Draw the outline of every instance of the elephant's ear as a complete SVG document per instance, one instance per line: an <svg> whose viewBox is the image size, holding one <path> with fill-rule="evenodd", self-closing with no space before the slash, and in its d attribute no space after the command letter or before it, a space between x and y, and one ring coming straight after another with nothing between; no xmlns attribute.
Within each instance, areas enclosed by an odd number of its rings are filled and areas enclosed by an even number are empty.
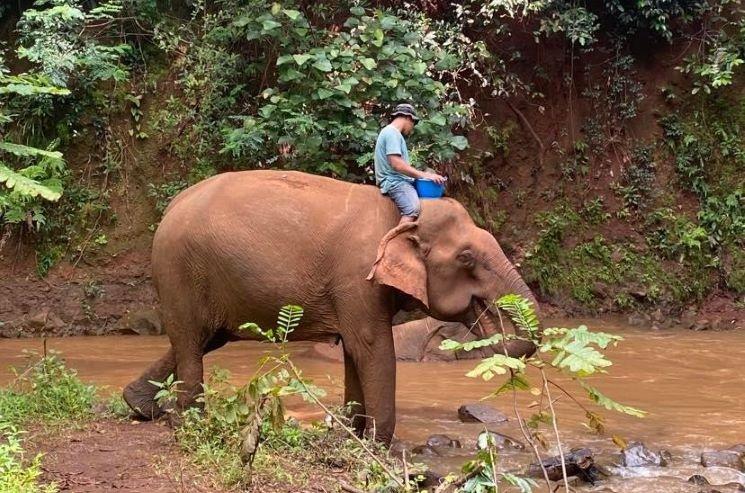
<svg viewBox="0 0 745 493"><path fill-rule="evenodd" d="M417 228L415 221L399 225L388 232L380 242L376 260L366 280L374 280L381 284L393 287L415 298L428 307L426 267L423 259L425 252L418 237L411 232Z"/></svg>

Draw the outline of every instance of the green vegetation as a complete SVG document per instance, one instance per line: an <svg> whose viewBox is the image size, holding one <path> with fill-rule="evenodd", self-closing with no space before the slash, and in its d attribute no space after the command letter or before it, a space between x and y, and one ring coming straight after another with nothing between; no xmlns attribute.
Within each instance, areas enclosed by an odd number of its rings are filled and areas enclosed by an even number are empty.
<svg viewBox="0 0 745 493"><path fill-rule="evenodd" d="M568 232L572 232L574 241L592 234L593 226L609 219L600 202L591 202L579 214L566 204L537 217L540 232L536 245L526 254L525 266L525 280L538 284L545 295L558 296L565 292L580 306L594 310L622 310L656 304L660 302L682 304L701 299L712 287L715 282L710 267L702 253L707 247L701 244L701 228L668 212L658 211L650 214L643 227L648 231L648 246L621 241L611 243L600 234L578 242L572 247L567 247Z"/></svg>
<svg viewBox="0 0 745 493"><path fill-rule="evenodd" d="M41 465L41 455L38 455L28 464L22 447L22 434L10 423L0 420L0 491L11 493L56 493L59 489L54 485L38 485L38 478L42 475Z"/></svg>
<svg viewBox="0 0 745 493"><path fill-rule="evenodd" d="M556 301L570 296L581 310L682 306L722 289L741 296L745 289L743 235L743 54L745 50L745 19L740 2L630 2L607 0L598 6L566 1L461 2L446 16L430 1L400 9L378 2L331 0L313 3L248 0L193 1L181 6L149 0L110 0L92 5L81 0L36 0L31 6L3 6L3 42L0 54L0 249L12 243L31 247L39 277L63 260L77 265L89 256L121 249L115 233L124 218L147 235L174 196L189 185L220 171L262 168L298 169L358 182L372 182L371 147L391 105L406 100L418 106L423 117L409 143L416 166L435 166L449 175L449 191L467 205L478 224L493 231L514 253L528 251L528 278ZM663 59L670 44L680 49L679 67L662 74ZM615 237L613 230L634 231L638 237ZM579 217L569 218L562 208L570 207ZM650 122L655 115L663 134ZM558 232L578 230L582 237Z"/></svg>
<svg viewBox="0 0 745 493"><path fill-rule="evenodd" d="M254 480L265 487L277 483L303 488L311 482L324 484L330 481L331 487L336 488L339 480L329 473L330 468L343 475L343 479L371 490L393 484L402 484L397 464L388 457L383 447L375 442L356 438L343 409L331 410L319 401L326 393L305 378L292 361L286 345L288 336L299 324L304 310L296 306L284 306L279 314L276 328L265 330L252 323L243 324L242 329L258 333L274 346L274 351L260 360L254 377L245 386L235 387L229 383L229 371L214 367L199 400L204 409L192 408L183 412L176 433L176 440L205 475L223 486L250 485ZM285 418L284 399L297 397L318 406L328 414L328 421L303 427L295 420ZM171 375L165 382L152 382L160 388L156 398L161 406L172 408L178 396L178 381ZM214 464L221 464L216 473Z"/></svg>
<svg viewBox="0 0 745 493"><path fill-rule="evenodd" d="M507 380L488 396L494 398L505 393L528 392L537 398L537 405L530 404L532 416L523 417L515 403L514 411L524 437L535 453L540 464L539 446L547 450L551 434L563 460L563 452L551 390L567 395L583 410L588 421L588 428L598 433L603 433L603 417L583 404L566 389L550 378L549 371L570 376L584 392L590 401L600 407L638 417L645 417L644 411L614 401L589 384L585 378L597 373L603 373L613 364L602 352L610 345L616 345L622 338L611 334L590 331L583 325L576 328L548 328L541 331L535 311L528 300L516 295L507 295L494 301L494 306L505 313L522 335L507 334L503 325L500 332L486 339L463 343L450 340L443 341L439 349L456 351L461 350L468 351L505 341L521 339L533 342L538 349L535 354L527 358L515 358L498 353L482 360L467 376L488 381L499 375L507 375ZM469 478L460 491L471 493L499 490L499 483L518 486L521 492L530 493L537 484L531 479L518 477L513 474L497 471L495 460L499 450L487 439L482 450L475 459L465 465L463 471ZM540 381L537 385L532 383L532 375L528 373L528 369L539 372ZM545 468L543 471L547 488L552 489ZM565 469L563 474L567 492L569 490Z"/></svg>
<svg viewBox="0 0 745 493"><path fill-rule="evenodd" d="M63 360L57 354L50 354L44 357L29 352L27 365L16 373L16 378L9 387L0 389L0 491L11 493L30 493L34 492L53 493L58 491L56 485L40 485L38 481L41 474L41 455L37 455L29 461L23 449L23 433L22 428L32 423L40 422L49 427L81 423L93 417L93 406L96 392L94 387L84 384L79 380L75 371L65 367Z"/></svg>
<svg viewBox="0 0 745 493"><path fill-rule="evenodd" d="M197 467L205 482L213 481L221 487L248 487L254 482L260 485L304 488L311 484L325 486L330 492L344 482L367 491L394 492L418 492L421 466L404 463L374 441L357 437L350 428L345 409L330 409L321 402L324 392L305 378L290 357L287 346L288 337L300 322L303 312L301 307L285 306L280 312L276 328L263 329L249 322L241 327L263 336L274 348L260 360L256 375L245 386L235 387L229 383L229 372L214 368L200 398L203 408L190 408L176 418L175 439ZM572 376L591 401L601 407L641 417L644 412L615 402L583 380L592 374L605 371L611 364L601 351L622 339L616 336L590 331L584 326L572 329L556 328L539 331L535 313L526 299L510 295L495 301L495 306L504 312L525 333L523 337L537 344L539 351L530 358L515 359L498 353L481 361L467 376L489 380L498 375L509 375L508 379L491 396L513 391L529 391L540 399L534 415L524 418L516 411L526 438L534 449L549 442L542 429L547 425L557 428L550 388L569 393L546 375L549 368ZM80 424L93 418L96 389L80 382L74 370L67 369L58 355L51 354L42 358L29 354L29 365L17 371L14 383L0 391L0 483L3 492L22 493L34 491L56 492L56 485L40 485L41 455L28 460L23 452L21 427L37 422L45 425ZM496 449L487 443L474 459L464 465L462 478L450 474L445 482L457 485L459 492L477 492L503 484L514 485L528 493L536 486L535 481L504 471L496 471ZM302 424L285 416L285 400L300 398L324 411L327 417L322 423ZM172 375L163 382L153 382L160 388L156 398L160 404L172 409L178 397L178 380ZM446 341L441 345L444 350L469 350L516 338L503 332L488 339L465 343ZM603 417L571 398L584 409L592 430L602 432ZM127 415L122 402L118 397L107 403L108 414ZM541 376L541 388L531 385L528 368L537 369Z"/></svg>
<svg viewBox="0 0 745 493"><path fill-rule="evenodd" d="M28 353L28 365L20 371L16 371L16 379L9 388L0 390L0 416L3 422L16 426L22 426L31 421L42 421L49 425L67 424L73 421L83 421L92 417L96 391L93 386L82 384L75 371L67 368L61 358L53 353L41 358L33 353Z"/></svg>

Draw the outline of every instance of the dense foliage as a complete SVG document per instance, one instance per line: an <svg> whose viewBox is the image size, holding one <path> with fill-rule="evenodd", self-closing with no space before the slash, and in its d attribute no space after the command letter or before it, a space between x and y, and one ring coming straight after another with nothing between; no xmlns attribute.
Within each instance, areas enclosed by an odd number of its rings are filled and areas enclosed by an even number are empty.
<svg viewBox="0 0 745 493"><path fill-rule="evenodd" d="M74 262L105 248L121 214L130 212L131 201L148 201L153 212L134 219L152 230L171 197L199 179L227 169L290 168L370 183L372 144L391 106L404 100L415 104L424 116L410 140L413 163L449 173L451 190L481 223L525 255L526 277L545 295L589 310L622 309L659 305L676 306L702 299L716 288L743 293L742 214L744 208L742 67L745 54L745 18L740 1L708 0L645 1L607 0L586 5L564 0L501 0L404 4L344 0L317 2L247 0L196 1L180 6L148 0L36 0L30 7L4 6L3 26L9 33L0 64L0 250L14 234L35 249L39 275L64 258ZM681 83L650 82L649 67L665 67L685 78ZM630 228L644 241L610 237L607 230ZM585 197L611 169L612 178L590 204ZM658 120L640 134L637 127L653 110ZM535 181L520 189L512 180L528 172Z"/></svg>

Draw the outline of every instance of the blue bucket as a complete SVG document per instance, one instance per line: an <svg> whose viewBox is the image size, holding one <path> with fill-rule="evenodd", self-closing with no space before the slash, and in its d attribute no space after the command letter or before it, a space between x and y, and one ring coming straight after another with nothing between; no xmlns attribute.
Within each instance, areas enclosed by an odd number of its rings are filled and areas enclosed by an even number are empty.
<svg viewBox="0 0 745 493"><path fill-rule="evenodd" d="M427 179L415 179L415 186L417 193L420 198L427 199L433 199L442 197L444 192L444 186Z"/></svg>

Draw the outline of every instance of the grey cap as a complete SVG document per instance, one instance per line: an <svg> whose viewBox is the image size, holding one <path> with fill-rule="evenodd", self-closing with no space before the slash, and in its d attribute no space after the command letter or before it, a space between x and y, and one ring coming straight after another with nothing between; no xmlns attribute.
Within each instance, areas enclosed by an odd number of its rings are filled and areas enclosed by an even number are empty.
<svg viewBox="0 0 745 493"><path fill-rule="evenodd" d="M411 104L403 103L396 106L391 114L392 117L401 116L406 116L411 118L415 123L419 121L415 108Z"/></svg>

